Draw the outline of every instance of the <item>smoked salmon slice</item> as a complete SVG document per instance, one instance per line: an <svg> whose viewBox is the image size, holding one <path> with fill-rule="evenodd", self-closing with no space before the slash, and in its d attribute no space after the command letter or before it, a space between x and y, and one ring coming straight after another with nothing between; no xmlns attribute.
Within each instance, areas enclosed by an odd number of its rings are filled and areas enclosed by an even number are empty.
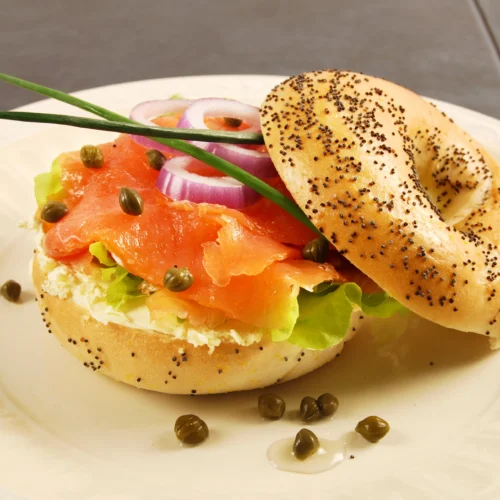
<svg viewBox="0 0 500 500"><path fill-rule="evenodd" d="M197 323L218 324L222 316L264 328L286 328L283 310L292 307L301 288L309 288L324 281L346 281L331 265L302 260L300 248L317 235L266 198L243 210L233 210L220 205L202 204L171 200L157 190L155 184L158 172L148 166L144 148L123 134L113 143L101 145L105 162L101 169L84 168L77 153L67 153L59 157L63 190L62 198L71 210L59 223L48 225L43 247L49 257L67 262L87 253L90 243L101 241L118 262L130 272L161 289L165 272L174 265L188 268L194 277L194 283L187 291L176 293L162 290L151 297L150 308L166 307L181 314L190 313ZM121 187L129 187L138 191L144 201L144 212L138 217L125 214L120 208L118 196ZM268 181L275 187L286 193L280 178ZM212 308L210 315L205 308Z"/></svg>

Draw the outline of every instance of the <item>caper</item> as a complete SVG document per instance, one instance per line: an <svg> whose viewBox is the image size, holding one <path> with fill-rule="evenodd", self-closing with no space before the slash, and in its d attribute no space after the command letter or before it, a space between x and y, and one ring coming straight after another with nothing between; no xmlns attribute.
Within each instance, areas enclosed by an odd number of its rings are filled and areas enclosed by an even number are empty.
<svg viewBox="0 0 500 500"><path fill-rule="evenodd" d="M225 124L231 127L235 127L234 128L238 127L242 124L242 120L237 118L225 117L224 116L224 120Z"/></svg>
<svg viewBox="0 0 500 500"><path fill-rule="evenodd" d="M99 147L91 145L84 145L80 150L80 158L84 166L88 168L101 168L104 163L104 158L102 150Z"/></svg>
<svg viewBox="0 0 500 500"><path fill-rule="evenodd" d="M165 273L163 282L165 287L169 290L175 292L179 292L187 290L193 283L194 279L188 268L178 268L174 266Z"/></svg>
<svg viewBox="0 0 500 500"><path fill-rule="evenodd" d="M56 223L65 216L68 212L68 208L63 202L53 200L46 203L41 210L40 214L40 218L46 222L52 223Z"/></svg>
<svg viewBox="0 0 500 500"><path fill-rule="evenodd" d="M308 429L302 428L297 434L293 446L293 453L296 458L300 460L304 460L315 453L319 449L320 443L318 438L313 432Z"/></svg>
<svg viewBox="0 0 500 500"><path fill-rule="evenodd" d="M177 437L183 444L198 444L204 441L209 436L209 430L207 424L197 416L192 414L179 416L175 422L174 431Z"/></svg>
<svg viewBox="0 0 500 500"><path fill-rule="evenodd" d="M330 393L323 394L317 399L317 403L320 411L323 416L331 416L335 414L337 410L339 405L339 401L335 396Z"/></svg>
<svg viewBox="0 0 500 500"><path fill-rule="evenodd" d="M381 418L377 416L370 416L357 423L355 431L363 436L367 440L373 443L377 442L385 436L389 432L390 428L388 422Z"/></svg>
<svg viewBox="0 0 500 500"><path fill-rule="evenodd" d="M302 255L304 259L312 261L318 263L324 263L328 257L329 247L329 243L325 238L321 237L311 241L305 245L302 251Z"/></svg>
<svg viewBox="0 0 500 500"><path fill-rule="evenodd" d="M300 406L300 413L301 417L304 422L312 422L320 418L320 410L316 399L308 396L307 396L302 399Z"/></svg>
<svg viewBox="0 0 500 500"><path fill-rule="evenodd" d="M156 170L161 170L162 166L166 162L166 158L161 151L153 149L149 149L151 150L146 151L146 154L148 162L150 167Z"/></svg>
<svg viewBox="0 0 500 500"><path fill-rule="evenodd" d="M13 280L8 280L2 285L1 289L1 293L3 297L7 300L11 302L17 302L20 296L21 292L21 285Z"/></svg>
<svg viewBox="0 0 500 500"><path fill-rule="evenodd" d="M280 396L270 393L262 395L258 397L258 408L260 413L262 417L270 419L280 419L283 415L285 411L286 407L286 403Z"/></svg>
<svg viewBox="0 0 500 500"><path fill-rule="evenodd" d="M130 215L137 216L143 214L144 203L142 198L136 190L125 187L120 188L119 201L120 206L125 213Z"/></svg>

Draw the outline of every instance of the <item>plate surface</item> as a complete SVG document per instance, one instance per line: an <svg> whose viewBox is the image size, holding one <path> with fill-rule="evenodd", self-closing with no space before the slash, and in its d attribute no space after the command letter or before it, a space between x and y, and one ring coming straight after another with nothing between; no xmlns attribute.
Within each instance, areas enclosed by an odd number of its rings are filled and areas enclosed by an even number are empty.
<svg viewBox="0 0 500 500"><path fill-rule="evenodd" d="M0 343L0 498L123 500L159 498L178 499L334 498L343 499L500 498L500 483L496 468L500 460L500 353L491 352L486 338L441 328L412 316L408 331L392 345L380 345L364 330L346 346L341 358L310 375L275 388L288 404L286 418L277 422L263 422L256 412L256 400L261 391L195 398L154 394L120 384L88 371L64 351L47 333L37 310L28 270L33 248L33 235L17 226L20 221L28 220L36 207L32 194L32 176L48 169L53 158L60 152L81 148L82 144L109 141L111 134L52 126L0 122L0 282L12 277L23 284L22 304L0 303L0 314L3 321ZM320 437L349 439L348 455L355 456L328 472L310 476L276 471L265 458L268 446L276 440L294 435L302 427L294 414L303 395L317 396L326 391L336 394L341 403L336 418L310 426ZM81 97L125 114L136 102L166 97L177 92L189 97L228 96L258 105L281 77L259 76L206 76L146 81L100 88L76 93ZM500 122L475 112L437 101L438 106L485 145L500 160ZM199 448L180 448L173 434L173 422L182 413L196 413L206 420L211 430L211 438ZM377 445L367 445L351 434L358 420L375 413L389 421L393 430ZM44 101L28 106L24 110L84 114L58 102Z"/></svg>

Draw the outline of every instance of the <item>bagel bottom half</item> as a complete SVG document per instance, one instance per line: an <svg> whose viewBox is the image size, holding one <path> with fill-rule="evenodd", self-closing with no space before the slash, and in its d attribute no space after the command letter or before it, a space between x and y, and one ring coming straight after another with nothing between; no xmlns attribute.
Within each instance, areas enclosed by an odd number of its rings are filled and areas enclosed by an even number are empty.
<svg viewBox="0 0 500 500"><path fill-rule="evenodd" d="M211 394L256 389L288 381L315 370L330 361L342 350L344 342L322 351L307 350L287 342L272 342L270 338L264 337L261 342L246 346L242 346L235 343L223 343L212 351L206 346L196 347L184 340L180 340L163 333L154 333L113 323L105 324L96 320L70 298L64 299L49 294L42 288L47 277L35 253L32 269L32 276L38 301L45 325L63 346L88 369L139 388L174 394ZM345 340L352 338L362 320L358 311L352 315L350 330Z"/></svg>

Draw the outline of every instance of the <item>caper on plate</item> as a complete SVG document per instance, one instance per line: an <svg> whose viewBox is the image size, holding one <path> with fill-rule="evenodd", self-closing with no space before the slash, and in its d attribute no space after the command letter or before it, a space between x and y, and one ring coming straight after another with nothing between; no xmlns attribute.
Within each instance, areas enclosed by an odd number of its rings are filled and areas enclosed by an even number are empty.
<svg viewBox="0 0 500 500"><path fill-rule="evenodd" d="M387 435L390 429L389 423L383 419L377 416L369 416L364 419L357 424L355 431L365 438L367 440L373 443L377 442Z"/></svg>
<svg viewBox="0 0 500 500"><path fill-rule="evenodd" d="M198 444L206 440L209 435L209 430L207 424L199 417L193 414L187 414L179 417L177 419L174 426L174 431L177 438L184 444L188 444L193 445Z"/></svg>
<svg viewBox="0 0 500 500"><path fill-rule="evenodd" d="M337 398L333 394L329 393L325 393L319 396L317 400L317 404L321 414L324 416L333 416L336 412L339 406L339 402Z"/></svg>
<svg viewBox="0 0 500 500"><path fill-rule="evenodd" d="M293 448L293 453L295 457L299 460L305 460L316 452L320 448L320 443L318 438L310 429L302 428L297 434L294 441Z"/></svg>
<svg viewBox="0 0 500 500"><path fill-rule="evenodd" d="M258 401L258 409L262 417L275 420L280 419L283 415L286 409L286 404L283 398L275 394L270 393L259 396Z"/></svg>
<svg viewBox="0 0 500 500"><path fill-rule="evenodd" d="M7 300L11 302L17 302L20 296L21 292L21 285L15 281L10 279L3 284L0 290L3 297Z"/></svg>
<svg viewBox="0 0 500 500"><path fill-rule="evenodd" d="M319 407L316 399L309 396L305 396L302 400L300 404L300 414L302 421L309 423L318 420L321 416Z"/></svg>

